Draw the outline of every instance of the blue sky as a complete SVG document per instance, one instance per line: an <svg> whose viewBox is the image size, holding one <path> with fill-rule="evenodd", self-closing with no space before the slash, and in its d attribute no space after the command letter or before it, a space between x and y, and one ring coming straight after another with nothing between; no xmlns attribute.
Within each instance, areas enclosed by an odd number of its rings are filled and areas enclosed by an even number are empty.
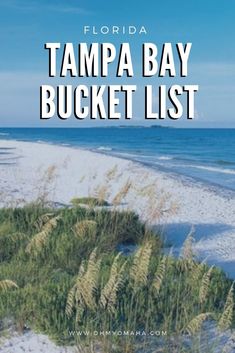
<svg viewBox="0 0 235 353"><path fill-rule="evenodd" d="M44 42L71 42L75 44L81 42L109 41L116 44L129 41L133 52L133 66L139 68L141 55L139 52L142 42L153 42L160 45L165 42L193 42L189 64L189 76L185 79L164 80L160 82L159 78L153 78L149 81L140 77L138 70L136 75L132 82L138 85L139 90L135 104L135 118L132 123L143 124L144 120L142 113L143 108L138 97L142 93L142 87L151 82L152 85L180 83L199 84L200 90L196 96L196 118L193 122L181 119L173 124L177 127L235 127L234 103L235 99L235 27L234 23L235 9L235 2L228 0L183 0L179 1L171 0L160 1L156 0L137 1L127 0L111 1L81 0L0 0L0 40L1 44L0 67L0 126L38 126L42 127L57 126L83 126L91 123L87 120L82 123L74 118L70 118L65 122L55 117L48 121L39 121L39 88L41 84L50 83L47 78L48 58L47 53L43 48ZM82 30L84 25L96 26L98 28L103 25L126 25L145 26L148 32L147 36L100 36L84 35ZM80 81L76 78L72 80L72 85L85 84L91 84L91 80ZM166 120L164 124L171 125L171 120ZM127 83L123 77L119 83ZM101 125L93 121L92 126ZM116 82L110 78L109 83ZM64 85L69 80L63 80ZM52 84L58 82L54 80Z"/></svg>

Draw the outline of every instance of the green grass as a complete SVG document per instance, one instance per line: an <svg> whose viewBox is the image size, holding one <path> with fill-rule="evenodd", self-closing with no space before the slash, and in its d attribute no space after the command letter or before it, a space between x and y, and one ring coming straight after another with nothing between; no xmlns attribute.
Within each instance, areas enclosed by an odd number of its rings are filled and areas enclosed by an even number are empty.
<svg viewBox="0 0 235 353"><path fill-rule="evenodd" d="M192 257L177 259L162 254L162 246L160 238L154 234L131 212L119 212L112 210L79 207L80 200L73 208L51 209L32 204L22 208L0 210L0 280L8 279L15 282L19 288L0 291L0 321L9 318L21 329L26 325L33 329L47 334L57 342L64 344L83 342L82 338L70 336L69 330L103 331L118 330L146 330L144 331L164 330L168 332L165 342L167 348L173 334L179 337L184 332L200 329L201 324L191 327L190 322L202 313L210 313L212 320L220 320L224 311L226 299L231 283L220 269L213 268L207 276L209 269L207 265L195 262ZM145 340L140 342L134 337L125 338L121 337L89 337L102 343L104 352L134 352L136 344L148 344ZM132 255L118 254L117 247L122 244L136 244L136 250ZM224 323L231 325L231 318Z"/></svg>
<svg viewBox="0 0 235 353"><path fill-rule="evenodd" d="M97 206L109 206L109 204L106 200L100 199L98 199L94 197L76 197L78 198L74 198L71 200L71 204L74 206L87 205L92 207Z"/></svg>

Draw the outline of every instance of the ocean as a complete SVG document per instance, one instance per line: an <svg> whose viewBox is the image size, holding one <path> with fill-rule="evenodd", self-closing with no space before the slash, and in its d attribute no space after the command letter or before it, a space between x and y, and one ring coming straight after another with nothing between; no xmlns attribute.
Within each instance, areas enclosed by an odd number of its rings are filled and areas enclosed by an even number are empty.
<svg viewBox="0 0 235 353"><path fill-rule="evenodd" d="M77 147L83 148L140 162L151 167L172 173L174 175L183 177L232 190L235 190L235 129L180 129L153 127L149 128L139 127L111 127L107 128L0 128L0 139L11 139L15 140L44 142L61 145ZM0 149L0 164L5 155L12 153L4 149Z"/></svg>

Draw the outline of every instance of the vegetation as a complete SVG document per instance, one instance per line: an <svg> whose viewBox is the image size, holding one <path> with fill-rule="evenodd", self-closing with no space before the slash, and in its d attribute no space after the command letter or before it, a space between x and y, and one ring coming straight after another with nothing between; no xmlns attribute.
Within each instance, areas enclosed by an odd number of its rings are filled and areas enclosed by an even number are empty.
<svg viewBox="0 0 235 353"><path fill-rule="evenodd" d="M93 207L98 206L109 206L109 204L106 200L102 199L100 199L93 197L81 197L77 198L73 198L71 201L71 202L73 206L86 205Z"/></svg>
<svg viewBox="0 0 235 353"><path fill-rule="evenodd" d="M160 337L155 337L155 345L164 345L162 352L190 352L191 347L186 350L182 342L185 334L196 335L207 320L218 322L218 329L223 330L228 329L233 323L233 285L220 270L195 261L191 247L193 239L192 233L187 239L180 258L176 259L170 254L163 254L160 237L156 235L131 212L117 212L115 208L108 210L104 207L92 208L101 204L80 199L70 207L59 209L47 208L40 204L33 204L20 208L0 209L0 320L11 319L21 331L26 326L47 334L60 344L77 344L83 353L95 344L102 346L102 352L135 352L142 347L144 352L152 340L144 335L135 336L136 332L165 333ZM114 334L79 335L77 332L124 332L135 333L122 336ZM123 248L134 245L135 250L130 254L118 251L121 244ZM87 203L90 207L81 207L80 203ZM172 337L175 337L173 349Z"/></svg>

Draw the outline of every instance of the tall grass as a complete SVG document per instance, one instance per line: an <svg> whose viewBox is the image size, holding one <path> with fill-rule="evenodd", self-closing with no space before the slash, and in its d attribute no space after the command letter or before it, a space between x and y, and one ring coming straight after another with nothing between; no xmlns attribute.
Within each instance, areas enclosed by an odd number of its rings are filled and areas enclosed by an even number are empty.
<svg viewBox="0 0 235 353"><path fill-rule="evenodd" d="M186 334L195 335L200 331L204 322L210 320L217 322L220 330L228 329L233 323L233 285L220 270L214 267L209 268L205 263L198 263L194 258L192 248L193 234L188 237L179 259L163 254L160 236L153 234L148 225L143 224L133 212L119 212L114 208L109 210L104 207L96 207L101 205L101 194L97 203L89 203L87 207L81 207L79 202L74 202L73 207L58 209L44 207L41 202L20 208L0 209L0 319L2 323L6 317L23 330L25 325L47 334L56 341L63 344L72 343L80 347L83 352L92 350L94 346L101 346L104 353L121 352L148 352L154 339L147 335L151 332L165 332L164 336L154 338L155 347L162 347L162 352L174 352L184 352L185 348L181 338ZM76 331L105 332L110 334L92 335L88 337L76 335ZM135 251L128 255L124 252L120 252L120 245L124 249L130 245L135 245ZM118 331L129 332L129 335L121 336L109 333ZM131 185L125 184L121 193L126 195ZM145 332L146 336L135 335L136 332ZM115 202L119 201L120 195L115 195Z"/></svg>

